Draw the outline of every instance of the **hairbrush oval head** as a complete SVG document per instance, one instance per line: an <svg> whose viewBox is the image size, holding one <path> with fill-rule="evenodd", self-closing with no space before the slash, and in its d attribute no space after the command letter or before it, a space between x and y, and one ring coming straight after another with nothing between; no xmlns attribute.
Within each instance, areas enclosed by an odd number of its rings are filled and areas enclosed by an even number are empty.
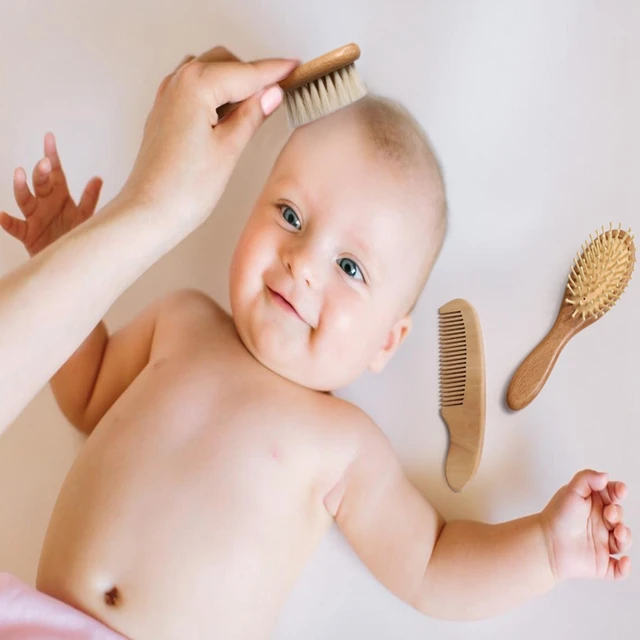
<svg viewBox="0 0 640 640"><path fill-rule="evenodd" d="M621 227L614 229L611 224L608 230L603 229L582 246L582 252L577 254L569 275L564 299L554 325L547 335L525 359L512 378L507 393L507 404L513 410L523 409L538 395L549 376L562 349L573 336L606 314L617 302L630 281L635 265L635 248L631 231L624 231Z"/></svg>

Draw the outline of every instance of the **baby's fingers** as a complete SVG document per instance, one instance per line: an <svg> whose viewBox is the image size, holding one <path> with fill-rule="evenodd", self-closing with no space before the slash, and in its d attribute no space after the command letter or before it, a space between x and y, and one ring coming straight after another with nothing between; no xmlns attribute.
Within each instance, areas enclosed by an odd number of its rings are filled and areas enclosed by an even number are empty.
<svg viewBox="0 0 640 640"><path fill-rule="evenodd" d="M613 504L618 504L627 497L627 488L625 483L618 481L612 481L607 483L607 486L600 492L604 505Z"/></svg>
<svg viewBox="0 0 640 640"><path fill-rule="evenodd" d="M99 199L101 189L103 184L100 178L96 177L91 179L85 188L78 205L78 210L82 219L86 219L93 215Z"/></svg>
<svg viewBox="0 0 640 640"><path fill-rule="evenodd" d="M45 157L38 162L34 168L33 173L33 185L35 194L37 198L47 197L51 192L53 188L53 183L51 179L51 171L52 167L50 159Z"/></svg>
<svg viewBox="0 0 640 640"><path fill-rule="evenodd" d="M631 561L628 556L624 556L620 559L610 558L606 577L609 579L624 579L630 574L631 568Z"/></svg>
<svg viewBox="0 0 640 640"><path fill-rule="evenodd" d="M57 147L54 135L50 133L45 134L44 143L44 154L46 158L48 158L51 164L51 169L55 171L62 168L58 154Z"/></svg>
<svg viewBox="0 0 640 640"><path fill-rule="evenodd" d="M13 187L15 200L24 216L27 218L33 214L37 206L37 200L31 192L27 184L26 172L20 167L14 171Z"/></svg>
<svg viewBox="0 0 640 640"><path fill-rule="evenodd" d="M620 523L624 520L624 512L623 508L619 505L615 504L610 504L605 506L603 510L603 517L604 523L608 530L611 531Z"/></svg>
<svg viewBox="0 0 640 640"><path fill-rule="evenodd" d="M589 497L595 491L601 492L607 485L608 477L606 473L598 472L588 469L586 469L576 474L569 484L569 488L575 492L581 497L585 499Z"/></svg>
<svg viewBox="0 0 640 640"><path fill-rule="evenodd" d="M0 228L13 237L23 242L26 236L27 227L25 222L15 218L3 212L0 212Z"/></svg>
<svg viewBox="0 0 640 640"><path fill-rule="evenodd" d="M632 535L630 529L620 522L611 532L609 535L609 543L610 553L614 555L627 552L631 546L632 542Z"/></svg>

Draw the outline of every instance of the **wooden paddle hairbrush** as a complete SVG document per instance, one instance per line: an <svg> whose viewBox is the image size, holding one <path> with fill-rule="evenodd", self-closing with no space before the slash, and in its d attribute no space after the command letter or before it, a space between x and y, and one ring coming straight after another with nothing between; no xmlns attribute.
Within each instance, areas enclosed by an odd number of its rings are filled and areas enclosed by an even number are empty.
<svg viewBox="0 0 640 640"><path fill-rule="evenodd" d="M360 50L357 44L351 43L330 52L299 66L288 76L279 82L284 94L289 124L292 129L329 114L362 98L368 93L353 63L360 57ZM230 103L217 108L217 112L220 118L233 111L238 104Z"/></svg>
<svg viewBox="0 0 640 640"><path fill-rule="evenodd" d="M445 470L447 481L452 490L459 492L474 476L478 468L483 448L485 420L485 370L483 344L479 319L472 305L465 300L456 299L439 308L440 370L440 385L441 415L449 430L450 441Z"/></svg>
<svg viewBox="0 0 640 640"><path fill-rule="evenodd" d="M564 298L555 323L547 335L524 360L512 378L507 393L507 404L513 410L523 409L538 395L549 376L563 348L572 337L598 320L616 304L631 278L635 262L635 248L630 230L614 229L611 224L609 230L602 229L594 239L590 234L590 243L582 246L582 253L577 254L569 275Z"/></svg>

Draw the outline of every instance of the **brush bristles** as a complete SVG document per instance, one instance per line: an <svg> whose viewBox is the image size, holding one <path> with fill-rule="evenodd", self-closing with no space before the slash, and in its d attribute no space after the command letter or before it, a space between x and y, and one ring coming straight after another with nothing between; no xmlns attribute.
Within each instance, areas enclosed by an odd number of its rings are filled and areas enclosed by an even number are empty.
<svg viewBox="0 0 640 640"><path fill-rule="evenodd" d="M590 244L582 246L582 253L577 255L568 278L566 303L575 307L572 317L580 316L582 320L600 318L614 306L624 291L631 277L635 262L635 249L631 231L622 231L621 226L614 230L611 224L609 230L602 229L594 239L590 234Z"/></svg>
<svg viewBox="0 0 640 640"><path fill-rule="evenodd" d="M467 377L467 335L463 317L461 311L439 313L440 370L440 395L441 407L461 406L464 402Z"/></svg>
<svg viewBox="0 0 640 640"><path fill-rule="evenodd" d="M368 93L353 63L321 78L287 93L285 97L288 118L290 127L295 128L329 114L350 104L364 97Z"/></svg>

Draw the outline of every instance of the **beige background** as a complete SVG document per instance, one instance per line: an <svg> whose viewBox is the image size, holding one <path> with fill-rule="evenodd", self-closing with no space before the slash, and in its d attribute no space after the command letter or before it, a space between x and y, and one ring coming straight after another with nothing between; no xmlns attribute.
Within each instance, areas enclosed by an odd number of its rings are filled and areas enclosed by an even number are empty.
<svg viewBox="0 0 640 640"><path fill-rule="evenodd" d="M104 203L119 189L132 164L144 119L160 78L184 55L223 42L244 58L279 53L308 59L351 40L360 43L364 54L358 68L372 88L404 100L429 131L445 167L451 206L451 234L415 316L415 330L404 350L381 377L366 377L344 393L371 413L392 440L415 481L446 515L500 520L542 508L549 496L580 467L603 468L629 483L632 492L626 512L630 524L640 527L639 501L637 368L640 291L635 281L615 312L570 343L542 395L526 411L510 415L503 407L505 384L519 361L549 327L557 310L570 260L589 232L611 220L639 227L640 63L640 3L629 1L545 0L496 1L326 0L322 3L246 0L227 4L205 0L11 2L0 0L0 207L14 211L10 177L18 164L30 170L40 155L44 131L54 130L75 196L94 173L105 178ZM276 639L309 638L523 638L635 638L639 627L640 571L624 584L567 583L548 596L500 619L463 626L426 619L393 598L369 576L336 532L331 533L306 571L285 609ZM43 391L0 442L0 568L33 582L39 548L56 493L82 440L62 419L48 390ZM442 477L447 434L438 416L436 311L444 301L461 296L473 301L482 320L487 358L487 429L485 453L478 476L462 495L450 494ZM217 212L206 225L136 283L108 313L112 326L122 323L163 292L182 286L198 286L227 303L227 264L235 240L286 128L280 112L246 153ZM20 245L0 236L0 274L26 259Z"/></svg>

